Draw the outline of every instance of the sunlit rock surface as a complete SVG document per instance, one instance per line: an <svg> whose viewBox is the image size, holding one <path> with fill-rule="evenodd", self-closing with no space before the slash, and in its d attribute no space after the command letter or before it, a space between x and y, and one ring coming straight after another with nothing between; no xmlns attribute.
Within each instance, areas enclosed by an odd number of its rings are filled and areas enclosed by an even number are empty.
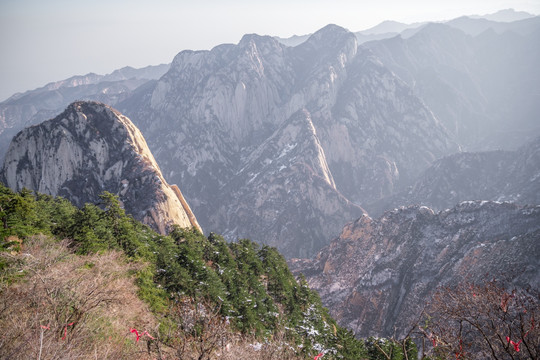
<svg viewBox="0 0 540 360"><path fill-rule="evenodd" d="M165 233L170 225L177 224L183 227L199 226L184 198L176 185L169 186L163 176L141 133L128 118L112 108L103 104L94 102L75 102L56 118L25 129L15 136L6 155L2 174L3 180L7 186L17 191L26 188L55 196L63 196L78 206L82 206L85 202L99 203L99 196L104 190L118 195L126 211L136 219L151 226L160 232Z"/></svg>

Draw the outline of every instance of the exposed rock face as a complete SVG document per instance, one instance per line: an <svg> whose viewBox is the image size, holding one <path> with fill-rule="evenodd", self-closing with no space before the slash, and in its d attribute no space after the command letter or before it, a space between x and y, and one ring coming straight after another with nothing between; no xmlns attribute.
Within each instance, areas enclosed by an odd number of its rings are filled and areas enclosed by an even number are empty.
<svg viewBox="0 0 540 360"><path fill-rule="evenodd" d="M359 215L362 210L355 205L381 198L408 184L438 157L458 151L458 147L435 117L405 84L383 66L367 51L358 49L355 35L335 25L329 25L314 34L299 46L290 49L269 36L245 35L238 45L221 45L209 51L184 51L176 56L169 71L156 83L118 105L143 131L167 178L182 185L205 230L226 234L229 239L246 236L260 242L275 245L288 256L310 255L324 244L349 220Z"/></svg>
<svg viewBox="0 0 540 360"><path fill-rule="evenodd" d="M515 151L499 151L455 154L438 160L420 176L418 180L408 189L366 207L372 216L380 214L384 211L404 205L413 204L425 205L436 210L441 210L455 206L459 202L472 199L477 200L509 201L521 204L540 204L540 137Z"/></svg>
<svg viewBox="0 0 540 360"><path fill-rule="evenodd" d="M459 148L428 108L414 95L411 89L380 63L369 51L361 50L347 69L347 78L340 90L331 111L325 105L318 109L319 115L315 122L325 150L330 168L333 173L338 189L351 200L363 204L390 194L409 183L435 160L441 156L459 151Z"/></svg>
<svg viewBox="0 0 540 360"><path fill-rule="evenodd" d="M135 218L151 226L160 232L165 233L169 225L174 223L184 227L199 226L180 191L175 185L169 186L163 177L157 164L142 135L129 119L110 107L97 102L75 102L56 118L25 129L14 138L6 155L2 173L2 181L13 190L20 191L23 187L55 196L63 196L76 205L81 206L87 202L98 203L100 194L105 191L117 194L124 206L125 210Z"/></svg>
<svg viewBox="0 0 540 360"><path fill-rule="evenodd" d="M484 202L462 202L454 208L437 213L426 207L413 206L386 213L377 220L364 216L346 226L339 237L334 240L312 260L295 260L292 265L293 271L304 273L310 286L318 291L325 305L341 325L349 327L360 337L376 335L383 336L393 336L395 326L398 335L408 330L415 320L424 302L428 300L438 286L455 284L466 279L473 282L480 282L494 278L511 279L516 286L530 286L537 289L540 284L540 206L519 206L508 203Z"/></svg>
<svg viewBox="0 0 540 360"><path fill-rule="evenodd" d="M25 127L40 123L52 118L61 112L72 102L78 100L94 100L113 106L118 102L127 98L133 90L149 81L157 79L168 70L169 65L159 65L137 69L126 67L115 71L107 75L88 74L83 76L75 76L68 79L47 84L43 87L20 94L16 94L0 104L0 161L4 157L12 137Z"/></svg>
<svg viewBox="0 0 540 360"><path fill-rule="evenodd" d="M332 231L338 232L343 226L343 219L359 217L364 211L360 207L351 203L343 196L337 190L309 112L305 110L296 113L250 155L237 177L241 182L231 182L223 188L224 194L228 194L228 200L217 209L211 218L213 222L225 228L231 223L238 227L224 234L230 237L249 237L253 234L273 234L265 239L269 245L279 247L284 254L306 256L312 254L327 243L321 234L327 234ZM298 239L303 239L300 248Z"/></svg>
<svg viewBox="0 0 540 360"><path fill-rule="evenodd" d="M406 39L398 37L364 44L389 68L414 89L415 94L423 100L451 133L457 136L457 140L469 151L508 149L514 149L540 135L538 124L540 109L538 98L540 78L540 71L537 65L540 61L540 16L512 23L499 23L503 28L486 28L476 36L471 36L453 27L457 22L446 24L430 24L424 27L413 36ZM482 21L469 19L474 24Z"/></svg>

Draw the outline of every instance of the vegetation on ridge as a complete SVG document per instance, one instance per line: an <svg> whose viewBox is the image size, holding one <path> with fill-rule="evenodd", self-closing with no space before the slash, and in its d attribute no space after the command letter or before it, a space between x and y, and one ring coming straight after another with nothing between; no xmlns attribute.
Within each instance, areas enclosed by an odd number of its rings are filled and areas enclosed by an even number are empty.
<svg viewBox="0 0 540 360"><path fill-rule="evenodd" d="M100 205L87 204L78 210L66 200L24 190L17 194L2 185L0 191L0 217L3 225L0 231L2 285L0 297L7 300L13 286L30 279L30 283L38 281L32 274L52 270L50 266L29 271L25 255L38 233L54 239L71 239L65 243L67 254L64 258L106 257L118 251L128 265L126 273L134 274L138 288L138 295L151 309L156 319L142 324L134 323L130 326L149 329L145 335L141 329L137 337L148 343L147 352L154 357L211 359L227 350L233 353L236 345L244 341L244 349L250 349L262 357L263 352L275 354L264 358L309 358L323 352L326 358L360 358L367 355L366 345L347 330L338 326L322 305L317 294L309 289L304 279L297 280L290 272L283 257L275 248L259 245L246 239L227 244L220 235L211 234L207 237L195 230L174 227L169 236L162 236L126 215L114 194L104 192ZM82 334L83 320L94 316L75 301L56 304L58 310L40 313L31 325L33 337L15 336L0 343L0 354L14 356L10 351L25 348L32 342L37 343L41 334L43 342L51 337L58 339L75 331ZM6 308L0 318L0 324L3 328L16 321L11 308ZM59 290L60 297L72 297L69 283ZM100 332L84 323L88 332L102 336L112 329ZM78 260L92 269L99 261L95 260ZM54 326L56 331L40 331L39 326ZM45 239L41 246L53 246L54 241ZM64 273L69 278L74 275L75 269ZM49 263L63 263L63 257Z"/></svg>

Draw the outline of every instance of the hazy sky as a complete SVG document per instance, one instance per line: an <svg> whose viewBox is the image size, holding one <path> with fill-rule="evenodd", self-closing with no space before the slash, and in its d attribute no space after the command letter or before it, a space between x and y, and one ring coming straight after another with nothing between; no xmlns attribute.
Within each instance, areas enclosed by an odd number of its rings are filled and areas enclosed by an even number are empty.
<svg viewBox="0 0 540 360"><path fill-rule="evenodd" d="M140 67L170 62L177 53L185 49L209 49L221 43L237 43L245 32L286 37L311 33L330 23L334 23L354 31L367 29L385 20L394 20L407 23L430 20L445 20L464 15L492 13L507 7L540 15L540 0L363 0L276 0L270 1L250 0L87 0L0 0L0 102L14 93L36 88L50 82L89 72L105 74L124 66Z"/></svg>

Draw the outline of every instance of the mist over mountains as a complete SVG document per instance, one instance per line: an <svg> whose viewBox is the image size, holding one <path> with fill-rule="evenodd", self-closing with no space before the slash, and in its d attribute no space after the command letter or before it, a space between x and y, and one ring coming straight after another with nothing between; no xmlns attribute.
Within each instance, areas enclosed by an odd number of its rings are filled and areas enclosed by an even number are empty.
<svg viewBox="0 0 540 360"><path fill-rule="evenodd" d="M370 207L380 213L389 206L408 205L384 199L405 191L438 159L464 150L481 151L495 149L513 150L540 135L537 119L540 113L537 97L539 78L539 17L533 17L511 22L467 18L468 23L493 24L480 35L471 35L460 19L443 24L428 24L417 27L414 34L358 44L358 36L338 26L328 25L297 46L289 47L270 37L247 35L236 45L220 45L210 51L181 51L170 65L138 70L124 69L107 76L90 75L73 78L14 96L1 104L2 155L7 150L8 138L23 127L54 116L75 99L94 99L114 106L129 117L142 132L167 181L179 184L204 230L225 234L228 239L248 237L277 247L291 257L310 256L320 249L348 222L359 216ZM411 30L393 23L384 23L370 33L379 34L389 29Z"/></svg>
<svg viewBox="0 0 540 360"><path fill-rule="evenodd" d="M515 31L515 24L508 24L522 20L534 18L535 16L526 12L521 12L510 9L505 9L492 14L463 16L452 20L440 22L460 30L470 35L477 35L489 29L492 29L499 33L509 30L511 26ZM361 44L369 41L387 39L399 36L404 39L412 36L430 22L421 22L408 24L390 20L387 20L371 28L355 32L358 42ZM297 35L287 38L274 37L283 44L290 46L296 46L307 40L311 34L306 35Z"/></svg>
<svg viewBox="0 0 540 360"><path fill-rule="evenodd" d="M538 120L539 106L537 90L540 73L533 64L540 60L540 47L536 44L540 33L540 22L537 17L513 23L507 29L516 29L498 33L491 28L474 37L446 25L429 24L409 39L394 38L366 44L390 69L411 86L416 94L424 101L460 144L470 150L503 149L514 149L538 135Z"/></svg>
<svg viewBox="0 0 540 360"><path fill-rule="evenodd" d="M356 34L336 25L328 25L313 34L286 39L247 34L236 44L222 44L208 51L181 51L170 64L140 69L123 68L108 75L77 76L16 95L0 104L0 156L5 158L0 179L16 191L24 187L66 197L80 207L106 189L119 195L128 213L165 233L164 223L200 224L205 233L220 233L229 241L246 238L279 248L297 274L303 273L336 319L360 336L403 334L417 314L418 307L442 285L456 285L465 278L478 282L504 273L515 286L539 287L540 123L540 17L503 10L493 16L463 17L443 23L404 24L388 22ZM126 138L125 133L136 134L137 142ZM121 136L107 129L126 129Z"/></svg>

